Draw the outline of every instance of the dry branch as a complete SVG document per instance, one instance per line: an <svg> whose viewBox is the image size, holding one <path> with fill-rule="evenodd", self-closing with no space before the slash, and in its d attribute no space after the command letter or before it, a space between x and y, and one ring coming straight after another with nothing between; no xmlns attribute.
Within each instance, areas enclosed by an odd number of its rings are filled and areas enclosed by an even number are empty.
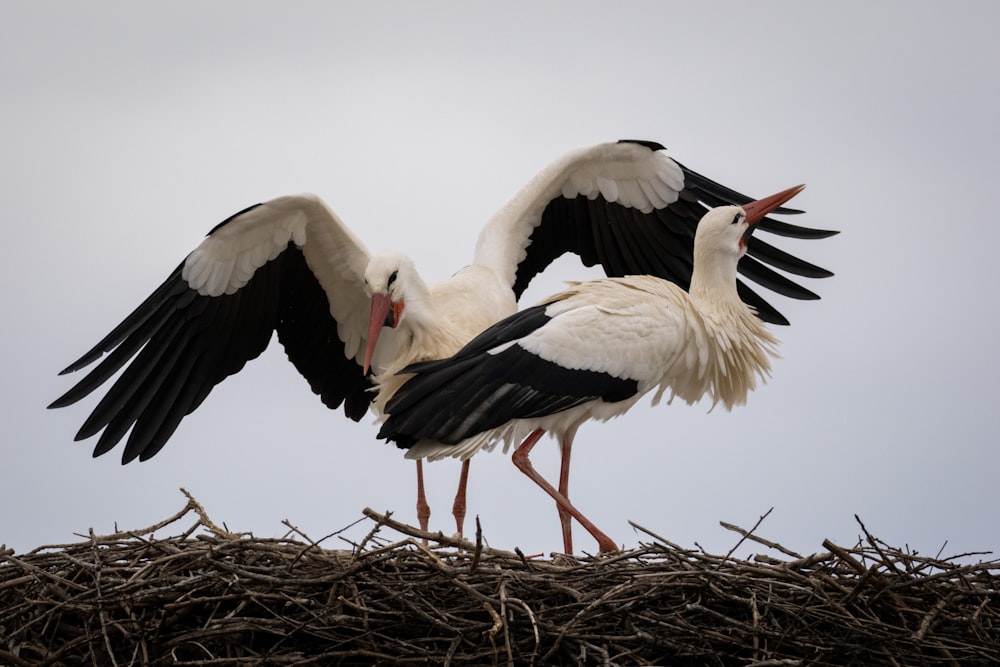
<svg viewBox="0 0 1000 667"><path fill-rule="evenodd" d="M80 543L43 547L22 555L0 551L0 665L246 665L407 664L500 665L596 664L607 665L875 665L1000 664L1000 561L974 563L927 557L890 548L862 528L865 540L850 548L824 541L825 552L803 558L742 528L725 526L794 560L784 561L765 554L749 561L684 549L637 527L654 539L634 550L608 558L537 560L486 546L478 528L475 542L423 532L368 509L363 514L374 523L368 536L352 550L327 550L289 524L296 539L261 539L219 528L191 496L183 511L148 529L96 536ZM196 522L173 537L154 537L152 533L193 518ZM390 544L382 534L389 530L401 536Z"/></svg>

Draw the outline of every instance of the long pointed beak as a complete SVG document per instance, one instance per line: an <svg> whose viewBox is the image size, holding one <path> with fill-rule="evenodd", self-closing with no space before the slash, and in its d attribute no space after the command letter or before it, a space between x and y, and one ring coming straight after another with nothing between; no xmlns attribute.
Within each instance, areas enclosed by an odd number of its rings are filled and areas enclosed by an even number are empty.
<svg viewBox="0 0 1000 667"><path fill-rule="evenodd" d="M791 199L805 188L804 183L764 198L750 202L742 206L746 214L746 222L751 226L764 219L767 215L775 210Z"/></svg>
<svg viewBox="0 0 1000 667"><path fill-rule="evenodd" d="M389 294L372 294L370 319L363 368L363 373L367 374L369 370L378 338L382 329L386 324L393 305ZM391 320L388 324L393 327L395 321Z"/></svg>

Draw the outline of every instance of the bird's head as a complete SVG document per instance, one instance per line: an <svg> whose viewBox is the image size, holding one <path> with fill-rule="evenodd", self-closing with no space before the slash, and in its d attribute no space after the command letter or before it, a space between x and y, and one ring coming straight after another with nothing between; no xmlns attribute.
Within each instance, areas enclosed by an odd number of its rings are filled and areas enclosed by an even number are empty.
<svg viewBox="0 0 1000 667"><path fill-rule="evenodd" d="M408 297L417 297L411 293L420 281L412 261L407 257L397 252L385 252L371 257L365 272L365 281L366 291L371 295L371 310L363 370L368 372L380 332L384 326L395 328L403 321Z"/></svg>
<svg viewBox="0 0 1000 667"><path fill-rule="evenodd" d="M748 238L754 226L772 212L788 201L802 190L806 186L798 185L775 194L746 204L742 206L722 206L711 209L701 220L697 228L695 239L696 253L705 256L709 252L735 256L737 260L746 253Z"/></svg>

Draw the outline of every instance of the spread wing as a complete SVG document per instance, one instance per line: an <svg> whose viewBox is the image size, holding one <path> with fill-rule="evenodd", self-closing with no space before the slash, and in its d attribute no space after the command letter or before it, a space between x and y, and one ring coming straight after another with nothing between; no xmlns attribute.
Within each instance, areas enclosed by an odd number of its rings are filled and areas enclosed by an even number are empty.
<svg viewBox="0 0 1000 667"><path fill-rule="evenodd" d="M247 208L219 224L146 300L95 346L61 373L70 373L99 362L83 379L48 407L67 407L98 389L124 366L124 371L109 388L76 435L78 441L101 433L93 455L109 452L131 429L122 457L123 463L151 458L162 448L184 417L198 407L216 385L262 353L275 331L290 360L330 409L343 406L346 416L358 421L369 408L371 381L361 370L369 304L362 282L369 255L367 249L319 199L310 195L283 197Z"/></svg>
<svg viewBox="0 0 1000 667"><path fill-rule="evenodd" d="M647 274L670 280L687 290L691 277L694 233L700 218L711 208L722 205L742 205L754 199L702 176L669 157L661 145L643 140L600 144L573 152L546 168L524 187L484 228L477 243L476 261L490 266L510 282L518 298L533 278L564 252L575 253L587 267L600 264L609 276ZM786 253L755 236L750 239L747 256L740 262L739 271L748 280L784 296L799 299L816 299L817 295L775 269L802 277L817 278L833 275L829 271ZM837 232L805 228L769 218L762 221L755 232L807 239L825 238ZM785 317L741 280L738 287L742 300L753 306L764 321L787 325ZM775 213L790 214L801 211L781 207Z"/></svg>

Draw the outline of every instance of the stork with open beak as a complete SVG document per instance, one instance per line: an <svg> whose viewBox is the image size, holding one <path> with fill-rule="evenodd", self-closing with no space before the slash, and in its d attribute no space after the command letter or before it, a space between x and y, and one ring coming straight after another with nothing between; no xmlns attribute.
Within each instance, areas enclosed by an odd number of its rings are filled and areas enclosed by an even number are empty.
<svg viewBox="0 0 1000 667"><path fill-rule="evenodd" d="M445 281L427 285L408 257L391 251L374 255L323 201L311 194L279 197L240 211L216 226L150 296L95 346L62 372L68 373L100 363L49 407L67 407L99 389L117 370L126 369L105 393L75 436L78 441L98 435L94 457L110 451L127 435L121 462L150 459L165 445L185 416L197 409L216 385L262 353L275 333L292 363L326 405L357 421L367 413L374 398L383 405L402 382L396 372L411 363L450 356L485 328L516 311L516 302L534 276L565 252L577 253L585 265L601 264L608 275L651 274L685 285L690 281L695 224L708 206L747 203L750 199L675 162L658 143L625 140L576 150L545 168L487 223L479 235L472 263ZM754 238L740 270L748 279L785 296L809 299L817 296L770 267L806 277L824 277L830 273ZM820 239L833 233L765 219L759 227L776 235ZM741 295L766 321L785 322L782 314L742 283ZM465 510L466 461L452 513L461 532ZM418 520L426 530L428 512L418 463Z"/></svg>
<svg viewBox="0 0 1000 667"><path fill-rule="evenodd" d="M407 457L435 459L450 456L466 459L481 449L520 441L512 462L555 500L559 511L565 551L572 554L571 519L576 519L597 541L600 552L616 551L616 543L586 518L568 499L570 451L577 428L589 419L604 420L624 414L644 395L655 390L653 405L666 393L690 404L705 397L730 409L745 402L750 391L768 376L777 341L753 309L740 299L737 287L737 267L749 248L751 230L805 187L798 186L741 206L717 206L703 216L694 238L693 267L689 292L674 282L648 275L598 279L579 283L491 326L450 358L410 365L401 371L407 379L385 404L386 419L378 435L408 449ZM558 489L537 473L528 455L545 431L557 436L563 452Z"/></svg>

